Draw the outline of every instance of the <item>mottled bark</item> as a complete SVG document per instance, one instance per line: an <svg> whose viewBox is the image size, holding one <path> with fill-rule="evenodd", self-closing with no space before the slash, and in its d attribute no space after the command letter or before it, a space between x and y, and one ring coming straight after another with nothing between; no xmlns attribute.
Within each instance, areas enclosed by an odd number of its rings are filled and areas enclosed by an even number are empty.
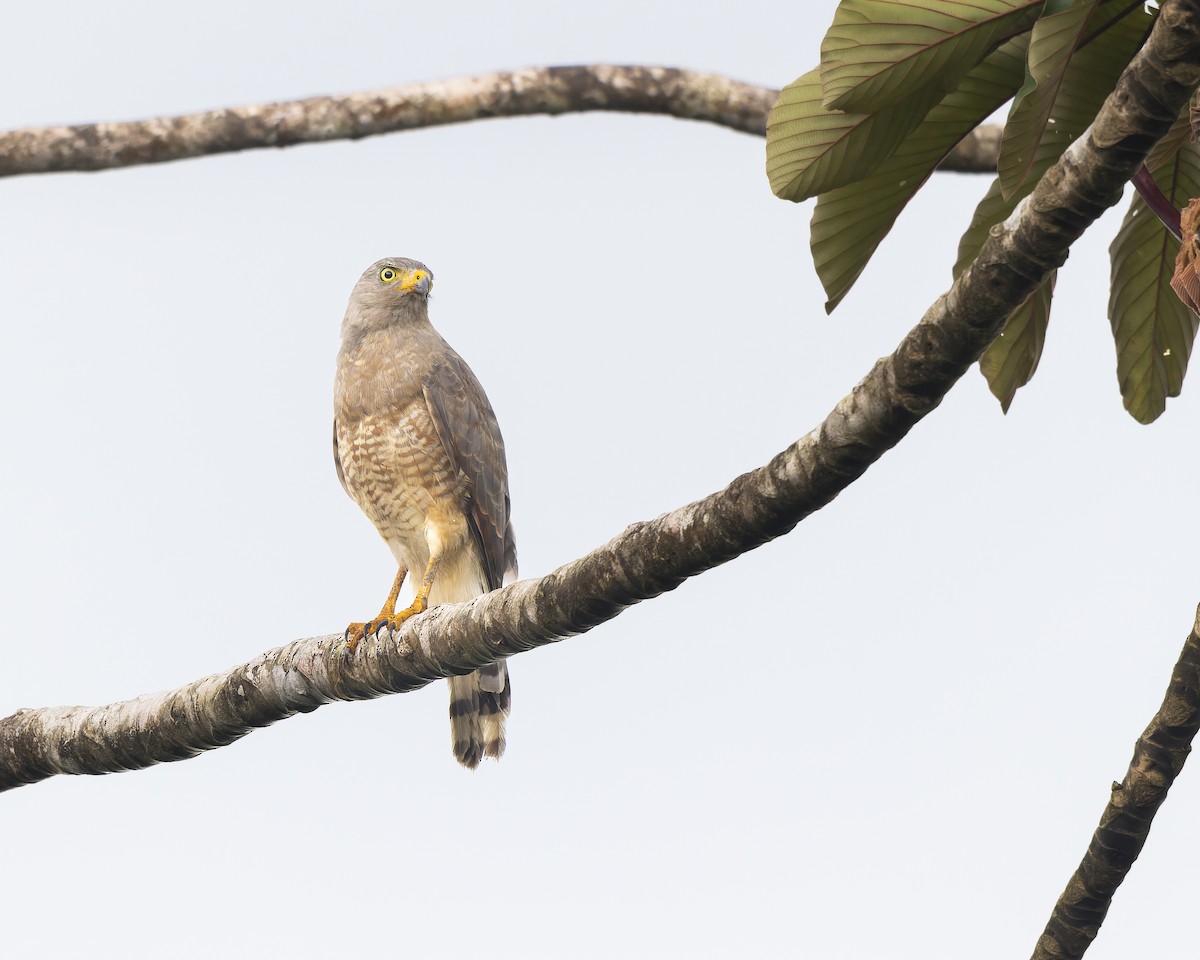
<svg viewBox="0 0 1200 960"><path fill-rule="evenodd" d="M763 137L767 115L779 91L709 74L662 67L590 65L536 68L360 93L233 108L141 121L30 128L0 134L0 176L67 171L93 171L259 148L362 137L494 117L600 111L660 114L707 122ZM947 159L943 168L961 171L994 172L1000 136L999 127L985 127L968 137Z"/></svg>
<svg viewBox="0 0 1200 960"><path fill-rule="evenodd" d="M960 141L939 165L938 169L944 171L975 173L995 173L1004 127L996 124L986 124L978 127Z"/></svg>
<svg viewBox="0 0 1200 960"><path fill-rule="evenodd" d="M299 640L236 668L173 691L99 708L72 707L25 710L0 721L0 790L66 773L107 773L183 758L237 739L253 729L334 700L363 699L417 688L437 678L464 673L492 661L583 632L635 603L673 589L684 580L783 534L834 498L928 414L996 336L1007 317L1066 256L1070 245L1105 208L1112 206L1154 142L1165 133L1200 79L1200 36L1194 28L1200 0L1168 2L1145 49L1130 66L1090 130L1073 145L1005 224L996 226L976 261L928 311L891 356L883 358L819 426L763 466L738 478L722 491L651 521L636 523L604 546L538 580L522 581L466 604L438 608L408 622L396 635L369 639L346 664L340 635Z"/></svg>
<svg viewBox="0 0 1200 960"><path fill-rule="evenodd" d="M1112 785L1112 792L1084 858L1056 904L1050 920L1033 953L1034 960L1059 960L1082 957L1098 932L1117 889L1144 846L1153 819L1184 764L1200 726L1200 609L1172 675L1163 703L1136 745L1124 781Z"/></svg>

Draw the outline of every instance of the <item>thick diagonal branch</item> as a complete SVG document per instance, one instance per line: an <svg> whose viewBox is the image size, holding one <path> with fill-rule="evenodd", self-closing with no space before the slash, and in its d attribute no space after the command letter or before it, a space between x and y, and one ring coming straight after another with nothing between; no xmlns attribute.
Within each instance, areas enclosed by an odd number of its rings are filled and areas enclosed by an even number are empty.
<svg viewBox="0 0 1200 960"><path fill-rule="evenodd" d="M0 176L67 171L94 171L252 149L364 137L488 118L607 111L659 114L702 121L761 136L765 134L766 116L779 90L747 84L717 75L664 67L591 65L535 68L344 95L240 107L139 121L30 128L0 134ZM984 126L964 139L943 164L944 170L994 172L1000 129Z"/></svg>
<svg viewBox="0 0 1200 960"><path fill-rule="evenodd" d="M1165 7L1146 47L1130 66L1090 130L1071 147L1006 224L997 226L975 262L906 336L892 355L882 359L820 425L763 466L736 479L725 489L649 522L636 523L606 545L538 580L522 581L466 604L439 608L411 620L393 637L365 641L349 666L343 663L340 637L328 636L296 641L225 673L208 677L175 691L99 708L72 707L25 710L0 721L0 790L62 774L107 773L183 758L236 740L253 729L334 700L363 699L411 689L585 631L637 603L791 530L800 520L831 501L928 414L996 336L1007 317L1067 255L1069 246L1097 216L1119 199L1123 187L1157 139L1165 133L1200 79L1200 31L1194 30L1200 0L1176 0Z"/></svg>
<svg viewBox="0 0 1200 960"><path fill-rule="evenodd" d="M1168 790L1181 771L1200 726L1200 609L1171 677L1163 703L1136 744L1124 781L1113 784L1111 795L1084 858L1056 904L1050 920L1033 953L1033 960L1057 960L1082 957L1098 932L1115 893L1144 846L1155 814L1166 798Z"/></svg>

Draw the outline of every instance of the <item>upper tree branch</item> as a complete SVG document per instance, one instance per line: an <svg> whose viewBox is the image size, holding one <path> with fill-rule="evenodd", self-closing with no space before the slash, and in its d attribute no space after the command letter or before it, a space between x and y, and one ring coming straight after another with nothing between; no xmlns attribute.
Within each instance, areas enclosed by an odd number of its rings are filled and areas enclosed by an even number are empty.
<svg viewBox="0 0 1200 960"><path fill-rule="evenodd" d="M21 711L0 721L0 790L63 773L105 773L185 758L232 741L254 729L333 700L363 699L405 690L591 629L635 603L672 589L687 578L783 534L831 500L929 413L999 332L1007 317L1067 255L1070 245L1103 210L1112 205L1155 141L1165 133L1200 79L1200 36L1192 29L1200 0L1175 0L1166 5L1146 47L1133 62L1087 132L1075 142L1006 223L995 227L975 262L931 308L890 357L883 358L818 427L759 468L736 479L727 488L652 521L635 524L606 545L540 579L516 583L466 604L438 608L411 620L394 636L365 641L351 664L343 664L340 636L301 640L175 691L99 708L68 707Z"/></svg>
<svg viewBox="0 0 1200 960"><path fill-rule="evenodd" d="M751 85L717 75L663 67L591 65L536 68L427 83L363 93L248 106L132 122L29 128L0 134L0 176L65 171L93 171L265 147L283 147L309 142L348 139L487 118L594 111L612 111L659 114L709 122L759 136L765 135L766 116L779 90ZM995 171L1000 128L985 126L967 137L943 163L944 170Z"/></svg>

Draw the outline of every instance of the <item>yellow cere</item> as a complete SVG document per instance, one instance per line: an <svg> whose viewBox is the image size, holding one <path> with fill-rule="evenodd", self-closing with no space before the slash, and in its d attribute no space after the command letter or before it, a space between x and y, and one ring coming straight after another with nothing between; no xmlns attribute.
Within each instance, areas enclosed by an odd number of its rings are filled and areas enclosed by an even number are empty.
<svg viewBox="0 0 1200 960"><path fill-rule="evenodd" d="M430 275L425 270L414 270L407 274L400 286L404 290L410 290L414 288L423 280Z"/></svg>

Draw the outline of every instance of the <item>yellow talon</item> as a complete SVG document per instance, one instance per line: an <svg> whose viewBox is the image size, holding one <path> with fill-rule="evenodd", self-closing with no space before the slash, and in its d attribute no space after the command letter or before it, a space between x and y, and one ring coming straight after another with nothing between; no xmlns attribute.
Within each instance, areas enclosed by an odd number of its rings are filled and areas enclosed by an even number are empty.
<svg viewBox="0 0 1200 960"><path fill-rule="evenodd" d="M395 604L402 584L408 572L403 566L399 569L388 597L378 617L366 623L350 623L345 632L348 655L353 655L359 642L369 636L374 635L385 625L392 631L397 630L408 619L423 612L427 609L428 596L440 562L440 555L435 555L429 561L422 581L410 606L399 612L395 612Z"/></svg>

